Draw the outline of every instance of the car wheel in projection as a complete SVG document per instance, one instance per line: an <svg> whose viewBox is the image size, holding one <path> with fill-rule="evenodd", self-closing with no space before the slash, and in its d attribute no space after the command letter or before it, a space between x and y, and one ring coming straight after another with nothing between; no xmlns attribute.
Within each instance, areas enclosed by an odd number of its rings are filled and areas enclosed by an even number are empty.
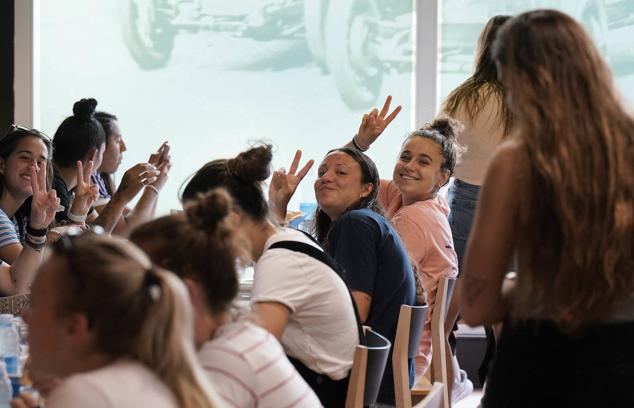
<svg viewBox="0 0 634 408"><path fill-rule="evenodd" d="M167 13L170 6L159 0L120 0L120 23L124 41L131 56L141 69L152 70L165 67L170 59L173 48L176 31L171 25Z"/></svg>
<svg viewBox="0 0 634 408"><path fill-rule="evenodd" d="M307 45L316 64L327 71L326 62L325 27L329 2L328 0L304 0L303 5L304 24L305 28Z"/></svg>
<svg viewBox="0 0 634 408"><path fill-rule="evenodd" d="M381 87L383 76L383 67L377 55L377 47L380 31L380 17L377 6L373 0L338 0L328 8L325 36L326 40L326 57L327 65L342 99L351 110L363 110L375 104Z"/></svg>

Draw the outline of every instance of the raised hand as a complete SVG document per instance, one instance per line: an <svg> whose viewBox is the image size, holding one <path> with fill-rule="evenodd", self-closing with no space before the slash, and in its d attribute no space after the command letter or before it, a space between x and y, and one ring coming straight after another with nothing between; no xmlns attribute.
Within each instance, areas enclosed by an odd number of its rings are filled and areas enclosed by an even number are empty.
<svg viewBox="0 0 634 408"><path fill-rule="evenodd" d="M120 184L115 193L115 198L122 200L127 203L133 199L145 185L151 184L157 181L160 172L154 165L147 163L139 163L126 171L123 176Z"/></svg>
<svg viewBox="0 0 634 408"><path fill-rule="evenodd" d="M314 160L309 160L297 173L302 154L302 150L297 150L291 165L287 174L283 168L274 172L269 187L269 204L272 211L282 219L286 217L287 206L289 202L302 180L314 164Z"/></svg>
<svg viewBox="0 0 634 408"><path fill-rule="evenodd" d="M35 166L31 166L30 171L30 179L33 193L32 198L30 221L31 227L35 229L46 229L54 219L61 200L57 196L55 190L47 191L46 184L46 165L42 164L37 172Z"/></svg>
<svg viewBox="0 0 634 408"><path fill-rule="evenodd" d="M153 186L160 191L164 186L169 176L169 172L172 166L171 156L168 154L162 161L158 166L157 169L160 172L156 178L156 181L147 184Z"/></svg>
<svg viewBox="0 0 634 408"><path fill-rule="evenodd" d="M85 167L83 166L81 161L77 161L76 169L77 173L77 184L75 188L75 196L70 211L74 216L81 217L87 215L99 195L99 187L91 181L91 176L93 169L93 162L91 159Z"/></svg>
<svg viewBox="0 0 634 408"><path fill-rule="evenodd" d="M390 123L394 120L401 110L403 108L399 105L388 115L390 109L390 105L392 100L392 96L388 95L384 104L380 112L375 108L370 112L364 115L356 137L356 143L364 150L368 149L372 143L376 140Z"/></svg>

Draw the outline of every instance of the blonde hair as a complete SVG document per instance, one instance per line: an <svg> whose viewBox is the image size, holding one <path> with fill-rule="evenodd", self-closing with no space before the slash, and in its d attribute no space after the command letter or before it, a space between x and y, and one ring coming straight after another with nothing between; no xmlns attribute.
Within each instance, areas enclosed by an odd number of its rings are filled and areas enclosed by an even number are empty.
<svg viewBox="0 0 634 408"><path fill-rule="evenodd" d="M634 120L625 112L613 85L610 71L588 35L580 25L567 15L553 10L536 10L515 17L500 29L494 48L494 57L501 68L503 81L509 92L508 104L517 118L527 171L527 197L523 201L518 240L519 258L518 284L514 300L514 314L546 316L568 331L575 331L590 323L605 320L618 304L634 292L634 207Z"/></svg>
<svg viewBox="0 0 634 408"><path fill-rule="evenodd" d="M185 286L178 278L169 272L155 268L144 254L132 244L122 240L88 233L75 238L65 237L54 247L54 256L65 257L69 267L57 281L60 296L59 313L69 313L73 312L85 314L95 338L95 347L101 352L113 358L129 358L143 364L157 375L173 393L178 405L185 408L202 408L213 407L214 393L198 363L194 349L193 330L193 314Z"/></svg>

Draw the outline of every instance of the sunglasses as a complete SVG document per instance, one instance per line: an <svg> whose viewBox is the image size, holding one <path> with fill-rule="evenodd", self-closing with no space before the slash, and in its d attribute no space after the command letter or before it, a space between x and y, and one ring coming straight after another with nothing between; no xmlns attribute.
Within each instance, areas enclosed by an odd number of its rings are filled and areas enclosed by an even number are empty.
<svg viewBox="0 0 634 408"><path fill-rule="evenodd" d="M12 124L7 131L4 136L0 138L0 142L8 138L21 133L26 133L34 135L39 137L50 143L52 140L48 135L43 132L33 128L28 128L20 125Z"/></svg>

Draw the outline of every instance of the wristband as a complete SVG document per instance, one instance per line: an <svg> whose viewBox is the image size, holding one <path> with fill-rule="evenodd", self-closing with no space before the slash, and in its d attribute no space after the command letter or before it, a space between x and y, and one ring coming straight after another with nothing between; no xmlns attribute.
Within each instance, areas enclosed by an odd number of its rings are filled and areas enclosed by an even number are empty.
<svg viewBox="0 0 634 408"><path fill-rule="evenodd" d="M147 185L144 187L149 188L156 192L157 195L160 195L160 192L155 186L151 185Z"/></svg>
<svg viewBox="0 0 634 408"><path fill-rule="evenodd" d="M47 232L48 232L48 228L38 229L34 228L28 223L26 227L26 233L34 237L41 237L46 236Z"/></svg>
<svg viewBox="0 0 634 408"><path fill-rule="evenodd" d="M46 243L46 237L43 238L45 239L41 242L35 242L31 239L35 238L27 234L25 237L25 242L24 240L25 245L26 245L30 247L37 252L41 252L44 247Z"/></svg>
<svg viewBox="0 0 634 408"><path fill-rule="evenodd" d="M67 218L73 222L78 223L84 223L86 220L87 219L87 215L79 216L74 214L69 210L67 213Z"/></svg>
<svg viewBox="0 0 634 408"><path fill-rule="evenodd" d="M356 140L356 136L358 136L355 134L352 139L352 143L355 148L356 149L360 151L360 152L364 152L368 150L369 148L364 149L359 146Z"/></svg>

